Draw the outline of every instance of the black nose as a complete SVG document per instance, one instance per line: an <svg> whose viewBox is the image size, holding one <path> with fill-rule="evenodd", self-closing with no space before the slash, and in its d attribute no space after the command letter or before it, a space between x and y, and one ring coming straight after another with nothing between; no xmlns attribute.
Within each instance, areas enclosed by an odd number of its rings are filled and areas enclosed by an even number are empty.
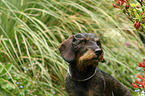
<svg viewBox="0 0 145 96"><path fill-rule="evenodd" d="M96 55L101 55L102 51L101 49L95 49L95 51L94 51Z"/></svg>

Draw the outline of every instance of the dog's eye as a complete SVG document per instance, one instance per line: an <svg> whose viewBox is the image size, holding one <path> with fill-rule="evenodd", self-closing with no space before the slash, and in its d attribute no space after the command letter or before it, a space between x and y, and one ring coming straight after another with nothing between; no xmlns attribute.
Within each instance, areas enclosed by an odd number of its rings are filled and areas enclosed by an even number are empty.
<svg viewBox="0 0 145 96"><path fill-rule="evenodd" d="M86 41L84 40L80 43L83 45L87 44L86 43Z"/></svg>
<svg viewBox="0 0 145 96"><path fill-rule="evenodd" d="M96 41L97 45L101 47L101 45L100 41Z"/></svg>

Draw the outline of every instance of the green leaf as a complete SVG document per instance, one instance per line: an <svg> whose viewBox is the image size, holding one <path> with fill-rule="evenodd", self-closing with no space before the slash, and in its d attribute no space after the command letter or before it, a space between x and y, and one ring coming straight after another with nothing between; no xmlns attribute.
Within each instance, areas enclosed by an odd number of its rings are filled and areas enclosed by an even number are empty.
<svg viewBox="0 0 145 96"><path fill-rule="evenodd" d="M145 17L145 13L141 16L144 17Z"/></svg>
<svg viewBox="0 0 145 96"><path fill-rule="evenodd" d="M7 82L6 84L3 84L2 88L5 89L12 90L10 89L15 89L15 85L11 83Z"/></svg>
<svg viewBox="0 0 145 96"><path fill-rule="evenodd" d="M9 64L4 66L0 65L0 76L4 76L5 74L11 70L12 66L12 64Z"/></svg>
<svg viewBox="0 0 145 96"><path fill-rule="evenodd" d="M133 7L137 6L133 3L130 5Z"/></svg>
<svg viewBox="0 0 145 96"><path fill-rule="evenodd" d="M0 64L0 74L3 70L3 68Z"/></svg>

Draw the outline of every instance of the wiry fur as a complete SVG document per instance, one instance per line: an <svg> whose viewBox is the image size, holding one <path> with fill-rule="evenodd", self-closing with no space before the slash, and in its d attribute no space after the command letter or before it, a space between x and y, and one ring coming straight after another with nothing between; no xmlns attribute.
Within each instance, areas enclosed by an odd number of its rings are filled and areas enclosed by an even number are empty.
<svg viewBox="0 0 145 96"><path fill-rule="evenodd" d="M94 34L88 33L79 33L70 37L62 43L59 47L60 52L63 59L69 63L69 68L68 73L65 80L65 86L67 93L68 91L69 96L132 96L132 95L128 89L117 80L113 77L109 75L101 70L97 68L98 64L99 61L100 63L103 59L103 51L101 47L101 44L99 40Z"/></svg>

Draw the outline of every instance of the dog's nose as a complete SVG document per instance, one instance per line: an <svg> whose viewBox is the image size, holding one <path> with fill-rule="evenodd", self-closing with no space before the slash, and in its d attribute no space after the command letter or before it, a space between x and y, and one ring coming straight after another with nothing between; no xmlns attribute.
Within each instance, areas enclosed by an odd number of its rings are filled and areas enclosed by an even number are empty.
<svg viewBox="0 0 145 96"><path fill-rule="evenodd" d="M102 51L101 49L95 49L95 51L94 51L96 55L101 55Z"/></svg>

